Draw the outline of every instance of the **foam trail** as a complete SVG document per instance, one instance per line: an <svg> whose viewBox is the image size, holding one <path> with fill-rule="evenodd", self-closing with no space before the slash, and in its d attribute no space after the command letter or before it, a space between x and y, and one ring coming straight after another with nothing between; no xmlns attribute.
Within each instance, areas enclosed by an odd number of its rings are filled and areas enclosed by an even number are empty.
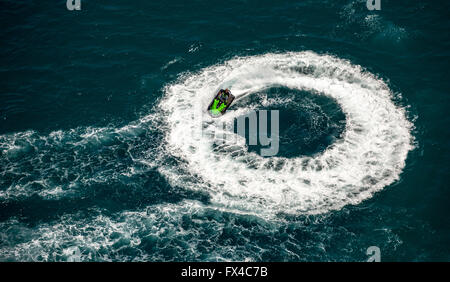
<svg viewBox="0 0 450 282"><path fill-rule="evenodd" d="M165 95L150 114L123 127L79 128L66 131L56 131L44 137L32 131L0 135L0 200L14 199L38 195L44 198L84 197L91 185L118 183L125 185L141 179L133 176L145 175L148 167L155 168L174 187L197 190L209 193L213 207L238 213L256 214L263 217L272 217L280 213L297 214L301 213L316 214L338 209L348 204L358 204L386 186L398 180L408 153L412 148L411 123L406 119L405 110L392 102L392 92L382 80L345 60L309 52L299 52L238 58L203 69L194 74L185 74L176 82L165 87ZM217 88L230 87L238 99L272 87L280 86L330 96L339 104L346 117L346 127L343 136L319 155L291 158L278 157L264 158L247 150L244 142L232 144L228 140L240 139L231 132L220 129L218 119L212 119L204 112ZM263 100L262 104L237 107L219 119L229 121L255 108L290 103L290 97ZM209 134L217 135L221 130L228 141L224 146L213 146L216 140L209 138ZM218 170L226 177L217 177Z"/></svg>
<svg viewBox="0 0 450 282"><path fill-rule="evenodd" d="M412 149L411 124L406 118L404 109L395 105L392 100L392 92L382 80L365 71L361 67L329 55L321 55L311 52L271 54L233 59L224 63L206 68L195 74L187 74L178 81L167 86L160 107L165 113L164 119L167 124L166 152L185 161L185 173L196 176L197 182L188 182L170 167L160 169L171 183L189 189L200 189L210 192L213 205L238 212L257 214L263 216L271 216L281 213L297 214L301 213L316 214L338 209L348 204L357 204L397 180L404 166L408 151ZM212 140L204 132L214 133L219 131L218 123L203 112L218 87L229 87L239 98L275 86L280 86L327 95L336 100L346 115L346 130L341 138L319 155L290 158L275 157L265 158L247 151L245 145L240 147L237 154L221 154L215 151ZM223 119L231 120L251 109L241 108L226 114ZM218 177L218 170L225 177Z"/></svg>
<svg viewBox="0 0 450 282"><path fill-rule="evenodd" d="M135 175L143 174L156 164L154 155L150 152L159 146L157 124L154 124L154 115L151 114L137 121L122 127L81 127L65 131L59 130L46 135L41 135L37 132L29 131L0 135L0 200L13 200L23 198L28 198L35 195L48 199L58 199L64 197L72 197L79 198L86 197L85 193L89 193L89 186L99 184L110 184L116 182L126 185L133 181ZM152 157L146 157L149 153ZM151 160L143 162L144 159Z"/></svg>

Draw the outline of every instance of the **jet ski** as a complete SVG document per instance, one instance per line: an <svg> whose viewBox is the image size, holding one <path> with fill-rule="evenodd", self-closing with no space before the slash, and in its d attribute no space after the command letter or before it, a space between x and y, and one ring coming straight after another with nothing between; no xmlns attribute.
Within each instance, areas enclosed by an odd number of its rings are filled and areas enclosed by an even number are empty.
<svg viewBox="0 0 450 282"><path fill-rule="evenodd" d="M207 109L211 116L216 117L223 115L230 106L233 101L236 97L231 94L231 91L228 89L221 89L216 95L212 101L209 105Z"/></svg>

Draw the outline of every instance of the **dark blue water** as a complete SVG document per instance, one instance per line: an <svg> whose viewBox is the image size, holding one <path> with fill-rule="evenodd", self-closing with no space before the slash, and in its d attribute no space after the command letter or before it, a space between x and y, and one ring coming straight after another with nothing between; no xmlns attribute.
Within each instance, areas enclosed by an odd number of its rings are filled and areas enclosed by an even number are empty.
<svg viewBox="0 0 450 282"><path fill-rule="evenodd" d="M382 261L450 261L449 156L448 114L450 83L448 72L450 49L449 20L450 4L446 1L382 1L382 11L368 11L365 1L188 1L81 1L82 11L68 11L64 2L0 0L0 19L0 257L0 261L192 261L365 261L367 247L380 247ZM214 65L226 68L229 60L273 53L281 55L305 51L335 58L363 68L362 72L387 85L392 96L386 103L404 111L404 121L410 123L411 146L403 163L389 154L376 156L373 166L391 171L380 175L354 175L365 179L361 187L337 185L336 191L352 190L341 195L311 183L323 201L298 199L298 205L308 209L285 212L277 204L274 214L258 216L257 204L239 208L239 196L226 194L219 202L220 188L196 167L193 155L178 154L180 144L167 138L174 130L173 115L163 107L171 97L176 97L170 86L188 89L192 95L199 95L186 80L209 77L207 68ZM234 109L249 107L253 104L280 111L280 157L290 159L308 156L313 160L346 138L344 133L350 131L346 110L358 109L358 105L339 101L312 91L291 89L285 85L275 85L237 102ZM328 74L327 63L297 68L301 76L319 78L326 72L337 84L361 85L352 73ZM291 97L290 101L264 106L265 96L276 100ZM398 141L400 137L391 132L383 147ZM361 135L382 125L374 121L371 128L361 126ZM274 164L270 170L284 174L283 164ZM318 173L322 166L304 164ZM388 184L364 194L387 179ZM248 185L243 193L259 188ZM218 153L217 165L222 161L222 153ZM249 173L255 176L255 168L250 166ZM179 108L183 114L190 108Z"/></svg>

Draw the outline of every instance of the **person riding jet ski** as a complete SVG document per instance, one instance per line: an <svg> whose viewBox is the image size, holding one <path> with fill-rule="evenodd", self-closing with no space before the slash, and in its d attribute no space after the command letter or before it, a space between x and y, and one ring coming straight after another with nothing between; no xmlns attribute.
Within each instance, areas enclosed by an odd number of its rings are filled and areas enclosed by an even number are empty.
<svg viewBox="0 0 450 282"><path fill-rule="evenodd" d="M213 117L217 117L223 115L229 107L235 98L231 93L232 92L228 89L221 89L216 95L213 100L208 107L208 111Z"/></svg>

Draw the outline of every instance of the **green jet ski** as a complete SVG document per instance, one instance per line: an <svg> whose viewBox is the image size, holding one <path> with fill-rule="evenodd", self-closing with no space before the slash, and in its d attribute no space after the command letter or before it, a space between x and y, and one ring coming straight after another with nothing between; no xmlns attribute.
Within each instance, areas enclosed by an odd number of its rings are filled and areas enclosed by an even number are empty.
<svg viewBox="0 0 450 282"><path fill-rule="evenodd" d="M228 89L221 89L214 98L213 100L208 107L208 111L212 117L218 117L224 114L231 104L235 98L231 93L232 92Z"/></svg>

